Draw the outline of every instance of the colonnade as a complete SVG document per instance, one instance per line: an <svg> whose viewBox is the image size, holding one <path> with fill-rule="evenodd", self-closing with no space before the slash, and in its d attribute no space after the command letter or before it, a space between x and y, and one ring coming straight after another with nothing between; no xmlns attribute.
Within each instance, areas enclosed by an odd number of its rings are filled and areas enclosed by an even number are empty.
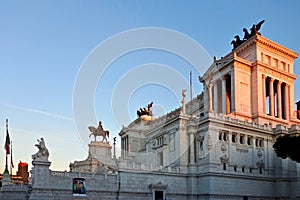
<svg viewBox="0 0 300 200"><path fill-rule="evenodd" d="M123 157L128 155L129 149L129 144L128 135L124 137L122 137L121 142L122 156Z"/></svg>
<svg viewBox="0 0 300 200"><path fill-rule="evenodd" d="M208 101L209 109L208 107L209 112L214 112L226 114L231 113L234 109L234 79L233 72L232 70L231 74L227 74L221 77L221 78L214 81L210 81L207 86L208 97Z"/></svg>
<svg viewBox="0 0 300 200"><path fill-rule="evenodd" d="M290 86L286 83L268 76L264 75L262 75L262 79L263 105L263 112L268 115L288 120L289 116L290 104L289 100L290 100L289 96Z"/></svg>

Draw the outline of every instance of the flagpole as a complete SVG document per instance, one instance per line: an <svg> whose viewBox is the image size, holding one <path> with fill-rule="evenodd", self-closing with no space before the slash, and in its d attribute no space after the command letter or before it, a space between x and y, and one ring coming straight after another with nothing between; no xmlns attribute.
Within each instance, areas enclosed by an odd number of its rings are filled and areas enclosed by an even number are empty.
<svg viewBox="0 0 300 200"><path fill-rule="evenodd" d="M11 153L10 151L11 155L10 166L10 173L12 177L12 140L11 142Z"/></svg>
<svg viewBox="0 0 300 200"><path fill-rule="evenodd" d="M192 100L192 72L190 69L190 115L192 115L192 105L193 107Z"/></svg>
<svg viewBox="0 0 300 200"><path fill-rule="evenodd" d="M8 172L9 174L8 167L8 161L7 163L8 157L8 153L6 149L6 159L5 172ZM8 126L8 119L6 119L6 142L7 144L7 140Z"/></svg>

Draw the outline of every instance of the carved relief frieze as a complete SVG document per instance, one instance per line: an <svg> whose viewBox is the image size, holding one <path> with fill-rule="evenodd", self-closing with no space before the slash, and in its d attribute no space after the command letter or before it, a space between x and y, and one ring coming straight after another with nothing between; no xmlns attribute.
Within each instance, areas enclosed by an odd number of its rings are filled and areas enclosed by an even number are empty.
<svg viewBox="0 0 300 200"><path fill-rule="evenodd" d="M244 153L248 153L249 151L247 148L239 147L237 145L236 150L237 152Z"/></svg>
<svg viewBox="0 0 300 200"><path fill-rule="evenodd" d="M260 159L262 156L262 150L260 148L257 153L257 155Z"/></svg>
<svg viewBox="0 0 300 200"><path fill-rule="evenodd" d="M223 144L222 143L221 147L220 147L222 152L228 151L227 150L227 145Z"/></svg>
<svg viewBox="0 0 300 200"><path fill-rule="evenodd" d="M228 163L229 159L227 155L225 153L221 158L220 156L221 163Z"/></svg>
<svg viewBox="0 0 300 200"><path fill-rule="evenodd" d="M289 83L293 81L293 79L285 75L284 75L281 73L265 68L262 68L261 72L262 72L267 76L271 76L277 79L283 80L285 82L289 82Z"/></svg>
<svg viewBox="0 0 300 200"><path fill-rule="evenodd" d="M257 163L256 163L258 167L262 167L263 169L264 165L264 162L261 158L258 162L257 160Z"/></svg>

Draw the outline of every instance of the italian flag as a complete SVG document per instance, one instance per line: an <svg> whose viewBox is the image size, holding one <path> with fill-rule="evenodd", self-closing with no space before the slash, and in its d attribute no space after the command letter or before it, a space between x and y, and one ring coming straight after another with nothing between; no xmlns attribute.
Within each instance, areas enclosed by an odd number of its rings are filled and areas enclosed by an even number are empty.
<svg viewBox="0 0 300 200"><path fill-rule="evenodd" d="M6 137L4 149L6 150L6 154L10 154L10 145L11 143L8 130L8 119L6 119Z"/></svg>

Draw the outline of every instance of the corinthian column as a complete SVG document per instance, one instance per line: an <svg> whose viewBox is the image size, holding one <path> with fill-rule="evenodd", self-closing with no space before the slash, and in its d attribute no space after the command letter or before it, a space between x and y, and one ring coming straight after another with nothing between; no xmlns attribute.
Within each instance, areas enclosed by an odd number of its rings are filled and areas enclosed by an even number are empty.
<svg viewBox="0 0 300 200"><path fill-rule="evenodd" d="M289 102L290 104L288 91L289 89L289 87L286 83L284 91L284 96L285 102L284 100L285 108L285 119L288 120L289 120Z"/></svg>
<svg viewBox="0 0 300 200"><path fill-rule="evenodd" d="M213 89L214 87L214 100L213 101L214 105L213 109L215 113L218 113L219 112L218 103L219 98L218 91L218 85L216 80L214 83Z"/></svg>
<svg viewBox="0 0 300 200"><path fill-rule="evenodd" d="M224 77L222 77L222 96L221 94L222 101L221 99L222 104L222 108L221 112L224 114L226 114L226 78Z"/></svg>
<svg viewBox="0 0 300 200"><path fill-rule="evenodd" d="M277 101L278 99L277 104L278 118L282 118L282 104L281 95L282 97L281 92L281 83L283 82L279 81L278 80L277 87L277 98L278 96Z"/></svg>
<svg viewBox="0 0 300 200"><path fill-rule="evenodd" d="M266 76L264 75L262 75L262 98L263 106L262 104L263 108L263 113L266 114Z"/></svg>
<svg viewBox="0 0 300 200"><path fill-rule="evenodd" d="M269 93L270 101L269 105L270 115L273 116L274 116L274 94L273 85L274 79L272 78L270 78L269 87Z"/></svg>
<svg viewBox="0 0 300 200"><path fill-rule="evenodd" d="M212 94L212 90L213 84L211 83L210 82L208 86L210 87L208 87L209 93L209 112L213 112L213 107Z"/></svg>

